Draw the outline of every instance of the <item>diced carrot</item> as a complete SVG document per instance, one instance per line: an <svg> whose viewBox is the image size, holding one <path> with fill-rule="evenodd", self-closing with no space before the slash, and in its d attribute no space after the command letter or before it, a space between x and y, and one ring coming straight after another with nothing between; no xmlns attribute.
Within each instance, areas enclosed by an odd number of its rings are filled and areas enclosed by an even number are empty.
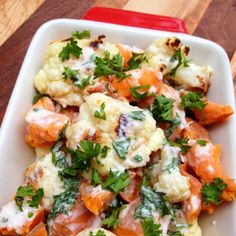
<svg viewBox="0 0 236 236"><path fill-rule="evenodd" d="M44 108L45 109L51 111L55 111L55 107L53 101L48 97L42 97L42 98L38 100L36 104L33 105L32 109Z"/></svg>
<svg viewBox="0 0 236 236"><path fill-rule="evenodd" d="M191 191L190 197L186 200L184 201L183 205L183 209L186 216L187 220L189 224L193 223L193 222L199 215L201 211L202 202L201 199L201 193L202 185L199 180L187 172L187 163L183 163L185 164L180 165L180 171L183 176L189 177L190 185L190 193Z"/></svg>
<svg viewBox="0 0 236 236"><path fill-rule="evenodd" d="M201 111L195 109L194 112L194 113L200 124L205 125L210 125L216 123L225 121L227 118L233 114L233 111L231 107L223 105L208 101L208 102L205 108L204 108L203 112L199 112Z"/></svg>
<svg viewBox="0 0 236 236"><path fill-rule="evenodd" d="M27 235L28 236L48 236L48 234L44 223L42 222L41 222L33 228Z"/></svg>
<svg viewBox="0 0 236 236"><path fill-rule="evenodd" d="M114 197L115 197L113 193L107 190L102 189L101 186L101 185L94 187L87 182L86 183L85 181L80 184L80 188L79 188L81 195L81 199L85 205L88 209L89 210L96 215L98 215L103 211L104 211Z"/></svg>
<svg viewBox="0 0 236 236"><path fill-rule="evenodd" d="M129 203L136 199L139 195L139 189L141 181L141 177L139 176L134 172L133 172L134 174L131 173L130 176L131 181L130 183L124 191L119 193L119 194L125 201Z"/></svg>
<svg viewBox="0 0 236 236"><path fill-rule="evenodd" d="M189 118L186 119L188 124L187 129L186 127L182 133L182 137L186 137L190 139L198 139L209 140L209 135L207 130L201 125L195 121Z"/></svg>
<svg viewBox="0 0 236 236"><path fill-rule="evenodd" d="M96 216L87 209L83 203L80 198L80 196L78 196L76 201L74 205L68 214L60 214L53 220L52 221L49 226L49 231L51 235L64 236L74 236L85 229L91 227L97 227L101 221L101 219L97 216Z"/></svg>
<svg viewBox="0 0 236 236"><path fill-rule="evenodd" d="M136 199L127 205L126 210L125 208L126 214L124 215L120 214L124 218L119 218L119 223L116 229L113 230L114 233L118 236L144 236L144 234L142 226L140 222L140 221L134 219L134 214L135 210L138 206L140 203L140 199L138 198Z"/></svg>

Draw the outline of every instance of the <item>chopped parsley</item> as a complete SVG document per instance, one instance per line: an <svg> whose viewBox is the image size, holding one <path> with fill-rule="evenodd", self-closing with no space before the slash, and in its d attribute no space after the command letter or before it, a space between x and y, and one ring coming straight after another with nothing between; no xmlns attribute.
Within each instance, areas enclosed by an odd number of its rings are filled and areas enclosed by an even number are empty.
<svg viewBox="0 0 236 236"><path fill-rule="evenodd" d="M161 233L163 233L161 229L161 225L159 224L155 224L153 220L153 218L147 218L142 221L142 225L144 232L144 236L160 236L164 235Z"/></svg>
<svg viewBox="0 0 236 236"><path fill-rule="evenodd" d="M165 135L167 138L171 136L173 132L181 123L181 121L179 115L177 114L176 116L170 124L168 128L164 131Z"/></svg>
<svg viewBox="0 0 236 236"><path fill-rule="evenodd" d="M109 229L114 228L116 228L117 227L119 222L118 217L121 210L125 207L122 202L116 202L116 204L114 205L110 205L106 211L106 218L102 220L102 225Z"/></svg>
<svg viewBox="0 0 236 236"><path fill-rule="evenodd" d="M29 197L32 199L27 200L27 204L31 207L38 208L39 205L41 200L44 195L44 192L42 188L40 188L34 191L31 185L26 185L28 186L22 186L18 187L16 194L15 199L16 204L20 210L21 212L23 209L22 207L24 200L25 197Z"/></svg>
<svg viewBox="0 0 236 236"><path fill-rule="evenodd" d="M135 120L143 121L145 119L145 115L143 111L133 111L129 113L128 112L128 117L129 117Z"/></svg>
<svg viewBox="0 0 236 236"><path fill-rule="evenodd" d="M96 186L100 184L101 184L102 181L97 170L95 169L93 169L92 172L91 184L95 187Z"/></svg>
<svg viewBox="0 0 236 236"><path fill-rule="evenodd" d="M108 176L102 184L102 188L105 189L107 189L115 193L121 192L122 191L130 184L130 180L129 175L127 172L127 171L121 173L117 172L112 172L114 171L110 170Z"/></svg>
<svg viewBox="0 0 236 236"><path fill-rule="evenodd" d="M181 99L180 108L183 108L191 110L196 109L200 111L204 111L203 110L207 104L207 102L202 99L203 97L202 93L198 92L189 92L185 95L180 97L182 98Z"/></svg>
<svg viewBox="0 0 236 236"><path fill-rule="evenodd" d="M150 176L149 176L145 173L144 172L142 177L140 186L149 186L150 184L150 178L151 180Z"/></svg>
<svg viewBox="0 0 236 236"><path fill-rule="evenodd" d="M83 31L79 32L81 31L76 31L72 32L72 38L75 39L79 39L90 38L90 31L86 30Z"/></svg>
<svg viewBox="0 0 236 236"><path fill-rule="evenodd" d="M35 104L43 97L47 96L49 95L38 93L34 96L33 100L33 104Z"/></svg>
<svg viewBox="0 0 236 236"><path fill-rule="evenodd" d="M132 52L132 56L127 63L128 65L125 69L126 71L135 69L139 68L139 66L142 62L147 60L146 55L145 57L144 53L136 53Z"/></svg>
<svg viewBox="0 0 236 236"><path fill-rule="evenodd" d="M151 217L152 217L152 212L153 210L157 210L160 212L161 216L169 215L173 215L172 211L173 210L168 207L164 198L164 194L162 193L158 193L153 190L152 190L150 186L142 186L141 189L141 194L143 202L141 205L136 208L134 215L135 218L145 219Z"/></svg>
<svg viewBox="0 0 236 236"><path fill-rule="evenodd" d="M213 182L209 183L205 183L201 191L203 201L205 204L209 204L214 203L212 204L218 205L222 202L221 199L221 195L223 191L224 191L227 186L227 184L220 178L214 178Z"/></svg>
<svg viewBox="0 0 236 236"><path fill-rule="evenodd" d="M79 79L75 82L73 83L81 89L87 88L86 87L91 84L90 83L91 76L86 76L88 77L84 77Z"/></svg>
<svg viewBox="0 0 236 236"><path fill-rule="evenodd" d="M133 159L137 162L141 162L143 159L141 155L137 154L138 155L135 155Z"/></svg>
<svg viewBox="0 0 236 236"><path fill-rule="evenodd" d="M100 106L100 110L98 111L97 109L94 113L94 117L104 120L106 120L105 105L104 101Z"/></svg>
<svg viewBox="0 0 236 236"><path fill-rule="evenodd" d="M169 235L167 236L184 236L184 234L183 234L179 231L174 230L176 231L174 231L168 230L167 234Z"/></svg>
<svg viewBox="0 0 236 236"><path fill-rule="evenodd" d="M79 58L82 53L82 48L81 48L77 45L77 41L72 38L70 40L65 47L64 46L62 50L59 54L59 58L60 57L62 61L68 60L70 57L70 55L72 55L78 58Z"/></svg>
<svg viewBox="0 0 236 236"><path fill-rule="evenodd" d="M74 82L75 81L77 81L78 77L77 79L77 75L78 71L77 70L73 70L68 67L64 67L64 72L62 73L63 77L64 80L69 79L70 79Z"/></svg>
<svg viewBox="0 0 236 236"><path fill-rule="evenodd" d="M180 148L182 153L186 154L191 147L188 143L189 139L186 137L182 138L178 138L174 141L168 141L168 143L172 146L176 146Z"/></svg>
<svg viewBox="0 0 236 236"><path fill-rule="evenodd" d="M208 141L200 139L195 142L201 146L206 146L207 142Z"/></svg>
<svg viewBox="0 0 236 236"><path fill-rule="evenodd" d="M101 158L106 158L107 155L109 150L111 149L107 146L103 146L103 148L101 150Z"/></svg>
<svg viewBox="0 0 236 236"><path fill-rule="evenodd" d="M157 122L173 122L174 118L173 117L173 106L174 102L176 101L170 98L166 98L165 96L161 95L162 96L156 95L155 94L155 99L151 107L150 106L150 111L151 111L154 118Z"/></svg>
<svg viewBox="0 0 236 236"><path fill-rule="evenodd" d="M178 167L178 158L177 157L173 157L171 160L171 162L169 164L165 165L163 169L161 170L164 171L168 171L170 174L172 170L176 170Z"/></svg>
<svg viewBox="0 0 236 236"><path fill-rule="evenodd" d="M29 212L28 214L28 218L34 217L33 216L33 212Z"/></svg>
<svg viewBox="0 0 236 236"><path fill-rule="evenodd" d="M95 234L91 231L89 232L89 236L105 236L107 235L103 232L105 231L100 230L95 233L97 234Z"/></svg>
<svg viewBox="0 0 236 236"><path fill-rule="evenodd" d="M95 58L94 62L96 66L94 74L95 78L103 76L115 75L117 78L124 79L129 76L123 70L123 60L120 54L119 53L114 56L111 59L110 57L110 53L107 51L105 51L104 56L103 58L97 57Z"/></svg>
<svg viewBox="0 0 236 236"><path fill-rule="evenodd" d="M130 90L131 93L133 98L137 101L141 100L147 97L148 96L148 92L140 93L139 90L142 89L140 90L145 89L149 89L150 87L150 85L143 85L141 86L131 87Z"/></svg>
<svg viewBox="0 0 236 236"><path fill-rule="evenodd" d="M175 76L177 71L180 66L187 67L189 66L189 61L181 51L180 47L171 58L170 61L171 62L175 62L177 59L178 63L177 64L169 73L170 76Z"/></svg>
<svg viewBox="0 0 236 236"><path fill-rule="evenodd" d="M130 144L130 138L126 138L128 137L124 138L121 138L117 140L112 143L113 147L118 155L120 159L121 159L125 160L126 158L127 153L128 155L128 151Z"/></svg>

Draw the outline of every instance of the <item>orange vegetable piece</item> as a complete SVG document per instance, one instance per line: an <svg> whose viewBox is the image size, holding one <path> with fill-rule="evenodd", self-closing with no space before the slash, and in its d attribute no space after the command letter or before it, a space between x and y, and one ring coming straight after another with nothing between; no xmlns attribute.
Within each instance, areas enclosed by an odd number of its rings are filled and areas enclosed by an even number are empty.
<svg viewBox="0 0 236 236"><path fill-rule="evenodd" d="M83 181L85 182L82 182L79 189L81 194L81 199L86 207L93 213L96 215L98 215L102 212L104 211L111 201L115 196L113 193L107 190L102 189L101 186L101 185L94 187L87 182Z"/></svg>
<svg viewBox="0 0 236 236"><path fill-rule="evenodd" d="M116 229L113 230L113 234L114 233L118 236L144 236L144 234L142 226L140 222L134 219L134 212L136 208L140 205L140 198L135 199L135 200L128 204L125 210L127 212L123 218L121 220L119 217L119 223Z"/></svg>
<svg viewBox="0 0 236 236"><path fill-rule="evenodd" d="M28 236L48 236L48 234L44 223L42 222L41 222L33 228L27 235Z"/></svg>
<svg viewBox="0 0 236 236"><path fill-rule="evenodd" d="M123 58L124 62L123 60L123 65L125 66L129 65L127 63L132 56L132 51L130 47L125 45L120 44L116 44L116 46L118 49L120 54Z"/></svg>
<svg viewBox="0 0 236 236"><path fill-rule="evenodd" d="M147 85L156 87L158 89L162 81L158 78L156 73L153 69L149 68L144 68L140 69L137 69L125 72L128 74L130 74L130 76L123 80L120 80L120 79L113 76L112 79L112 83L111 81L113 88L118 91L117 92L118 96L126 98L130 100L131 102L133 99L130 90L131 87L143 86ZM144 88L137 91L140 93L149 92L149 88Z"/></svg>
<svg viewBox="0 0 236 236"><path fill-rule="evenodd" d="M199 112L201 111L195 109L194 112L194 113L200 124L205 125L210 125L216 123L225 121L227 118L233 114L233 111L231 107L223 105L208 101L208 102L205 108L204 108L203 112Z"/></svg>
<svg viewBox="0 0 236 236"><path fill-rule="evenodd" d="M139 195L139 190L141 181L141 177L139 176L134 172L131 172L130 170L130 177L131 181L129 185L126 187L124 191L119 193L119 194L125 201L129 203L136 199Z"/></svg>
<svg viewBox="0 0 236 236"><path fill-rule="evenodd" d="M180 171L183 176L189 177L190 185L190 190L191 194L189 198L183 202L183 209L186 217L189 224L193 223L193 222L199 215L201 211L202 202L201 199L201 193L202 185L200 181L196 178L187 172L187 163L183 163L185 164L180 165Z"/></svg>
<svg viewBox="0 0 236 236"><path fill-rule="evenodd" d="M69 214L59 214L50 224L49 230L52 235L69 236L74 236L85 229L93 226L97 226L98 222L100 222L100 218L89 211L85 206L81 200L80 196L78 196L76 201Z"/></svg>
<svg viewBox="0 0 236 236"><path fill-rule="evenodd" d="M79 113L79 108L75 106L67 106L67 107L63 109L63 110L59 113L64 115L68 117L69 117L70 121L72 124L77 122L77 120Z"/></svg>
<svg viewBox="0 0 236 236"><path fill-rule="evenodd" d="M182 133L182 137L186 137L190 139L198 139L209 140L209 135L207 130L201 125L195 121L189 118L186 118L186 119L188 123L188 127L184 129L184 131Z"/></svg>
<svg viewBox="0 0 236 236"><path fill-rule="evenodd" d="M25 138L30 145L34 147L47 146L54 143L59 137L61 131L64 127L67 122L69 122L69 118L64 115L55 113L54 111L55 109L53 103L49 97L43 97L38 101L26 115L26 120L28 124L27 130L27 134Z"/></svg>

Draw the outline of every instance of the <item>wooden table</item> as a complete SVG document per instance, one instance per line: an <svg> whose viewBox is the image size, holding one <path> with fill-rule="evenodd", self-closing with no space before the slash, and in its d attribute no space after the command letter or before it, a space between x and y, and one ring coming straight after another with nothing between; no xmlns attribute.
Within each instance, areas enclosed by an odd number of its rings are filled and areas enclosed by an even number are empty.
<svg viewBox="0 0 236 236"><path fill-rule="evenodd" d="M61 18L73 18L80 19L90 7L95 6L111 7L149 13L161 15L173 16L178 17L184 20L189 33L215 41L224 47L227 52L232 64L233 73L235 82L236 66L236 53L234 53L236 48L236 29L235 25L236 13L236 0L96 0L70 0L68 1L60 0L0 0L0 69L1 73L0 86L0 122L1 122L21 65L28 46L33 35L39 26L50 19Z"/></svg>

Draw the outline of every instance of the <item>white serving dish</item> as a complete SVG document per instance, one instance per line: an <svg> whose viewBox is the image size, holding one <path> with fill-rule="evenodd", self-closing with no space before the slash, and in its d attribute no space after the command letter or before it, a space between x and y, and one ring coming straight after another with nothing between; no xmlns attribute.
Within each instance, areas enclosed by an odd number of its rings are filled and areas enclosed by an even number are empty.
<svg viewBox="0 0 236 236"><path fill-rule="evenodd" d="M26 127L24 117L26 113L32 105L32 99L34 95L33 80L37 72L42 67L44 53L47 46L52 40L68 38L71 32L75 30L91 30L92 36L96 36L100 34L105 34L107 40L114 42L119 42L140 47L145 49L155 38L165 37L174 35L180 38L191 49L189 57L198 64L205 65L209 65L214 69L213 82L207 97L213 101L229 105L233 108L235 108L234 100L233 83L229 61L225 51L218 45L210 41L185 34L175 33L124 26L90 21L80 20L59 19L47 22L40 27L34 36L26 55L17 80L2 124L0 136L0 151L1 155L0 160L0 206L7 202L14 194L17 188L23 181L23 173L27 166L35 160L35 156L33 150L25 143L24 138ZM214 215L210 216L201 215L200 222L204 236L221 236L223 235L232 236L236 235L236 202L228 204L224 204L218 208ZM226 170L232 177L236 178L236 147L233 145L236 139L235 130L236 119L234 114L227 122L214 127L210 132L213 142L222 144L223 153L222 158L223 164Z"/></svg>

